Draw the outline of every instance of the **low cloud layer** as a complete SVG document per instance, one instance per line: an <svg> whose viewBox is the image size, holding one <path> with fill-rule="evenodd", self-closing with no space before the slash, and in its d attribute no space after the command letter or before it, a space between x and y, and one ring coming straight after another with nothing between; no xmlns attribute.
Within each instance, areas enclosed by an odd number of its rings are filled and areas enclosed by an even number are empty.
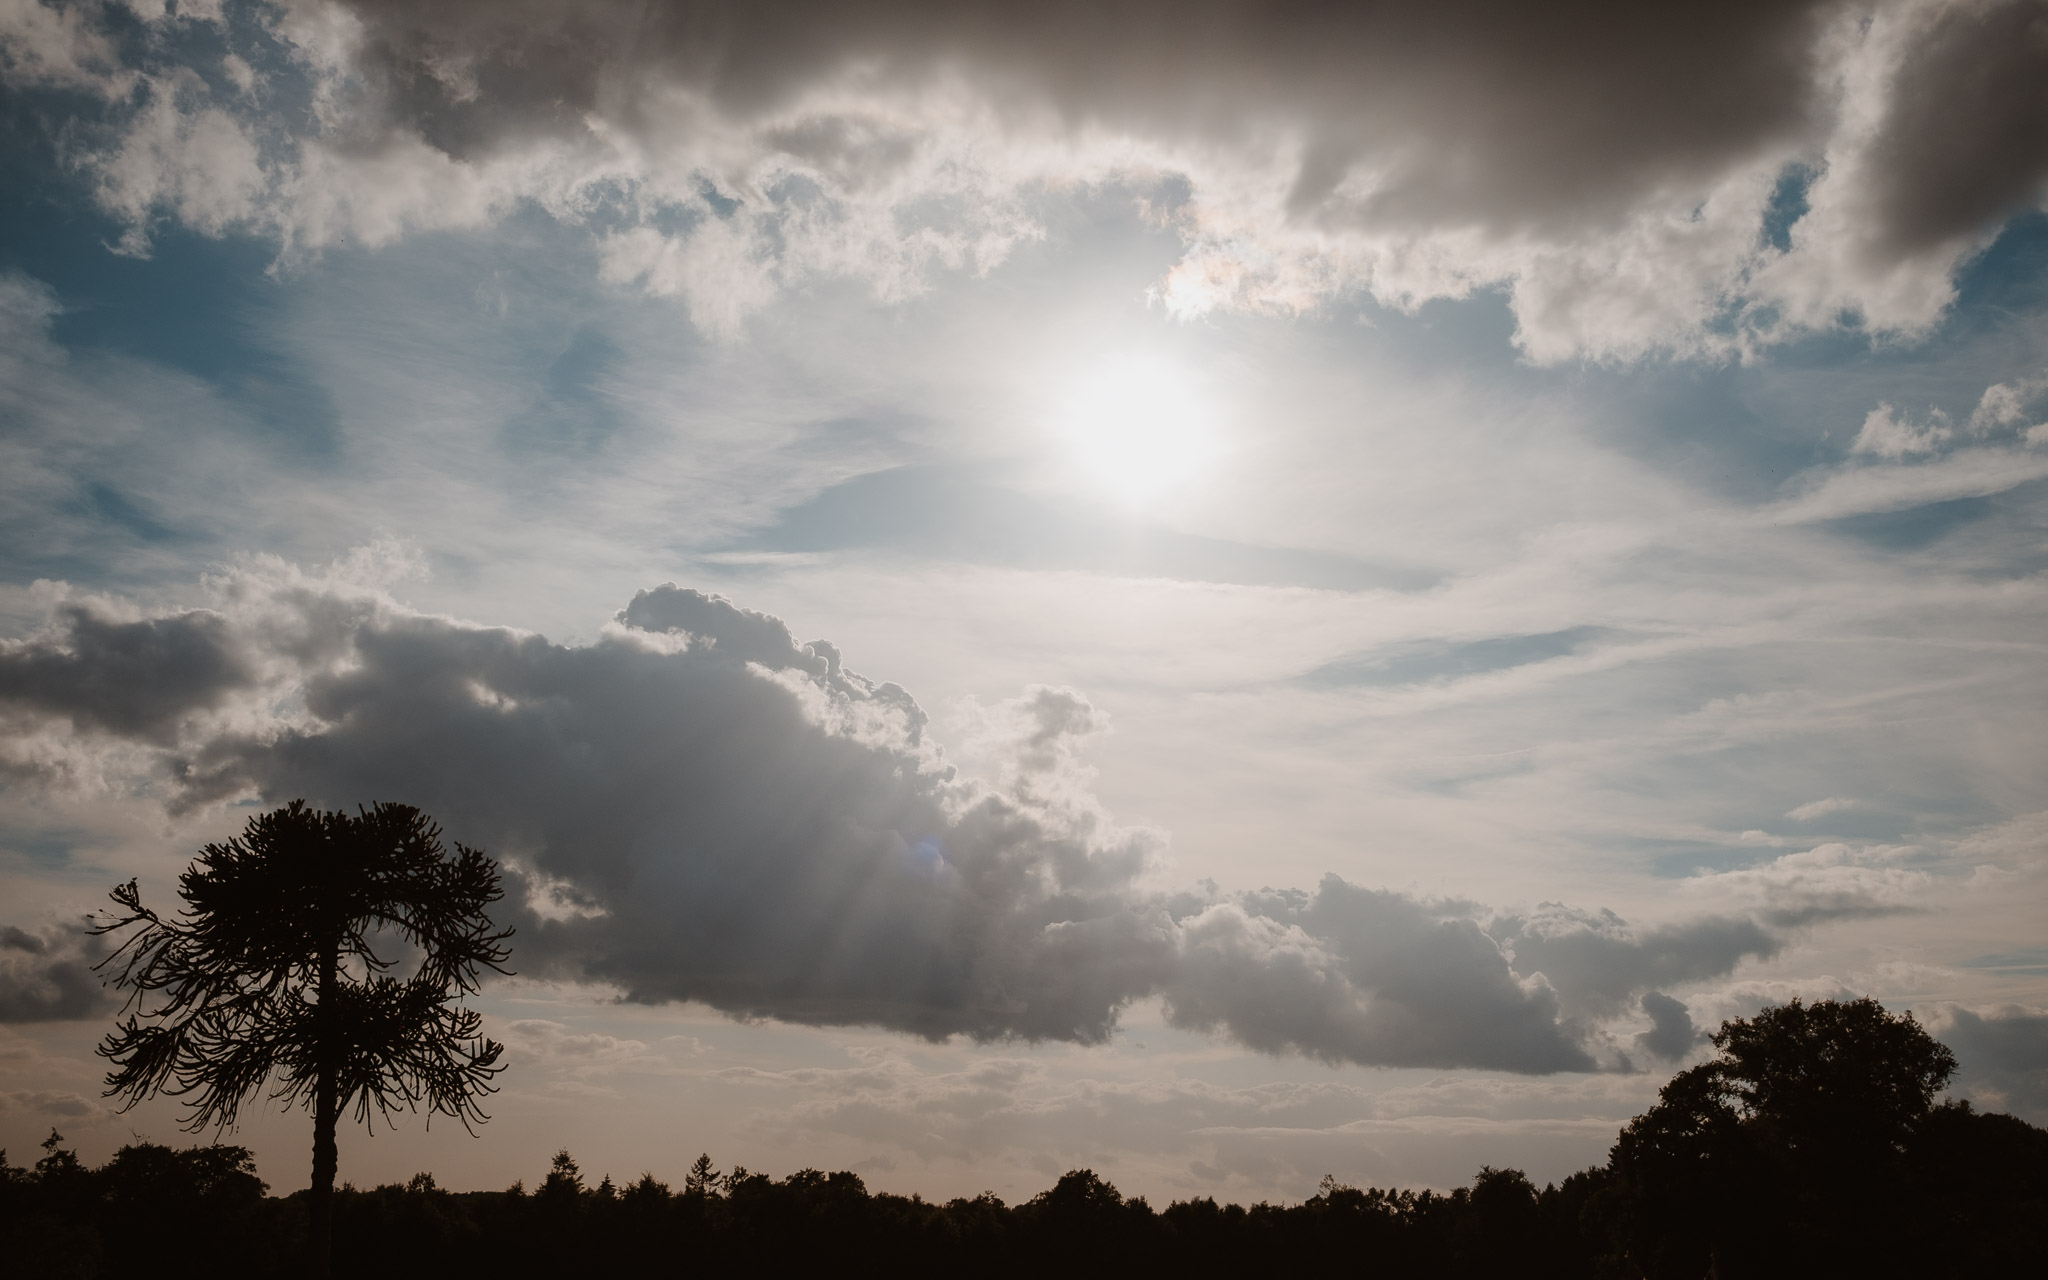
<svg viewBox="0 0 2048 1280"><path fill-rule="evenodd" d="M137 254L164 218L210 234L272 237L287 259L335 245L380 245L421 230L482 227L527 204L592 229L607 281L683 298L700 328L729 334L785 290L825 276L863 279L885 300L918 293L938 271L984 272L1045 230L1036 201L1075 188L1120 190L1183 243L1183 258L1156 286L1160 302L1183 316L1225 307L1288 313L1361 292L1398 307L1495 286L1510 293L1523 350L1539 359L1741 349L1853 315L1873 331L1922 332L1951 301L1953 272L2012 215L2040 204L2048 171L2048 110L2032 87L2048 76L2048 20L2031 0L1835 0L1652 7L1605 2L1304 5L1218 0L1195 4L645 3L402 4L360 0L185 7L141 18L144 7L26 1L0 9L0 72L21 89L50 96L70 156Z"/></svg>
<svg viewBox="0 0 2048 1280"><path fill-rule="evenodd" d="M1613 915L1550 904L1522 914L1362 887L1329 875L1313 890L1172 892L1157 832L1120 827L1093 797L1079 747L1107 724L1075 691L1038 686L988 714L988 777L962 777L927 733L925 716L907 691L853 674L830 643L799 643L779 619L673 584L639 593L592 644L565 647L537 635L417 614L359 585L260 560L216 581L215 609L112 622L94 606L60 602L52 628L7 650L8 662L63 677L0 687L0 706L24 724L138 758L174 807L302 797L330 807L394 798L423 806L453 834L506 860L523 974L610 986L633 1002L702 1001L736 1016L889 1028L931 1038L1105 1041L1133 1000L1159 998L1170 1024L1327 1062L1548 1072L1626 1065L1615 1026L1651 1016L1648 1049L1672 1057L1688 1024L1682 1004L1657 992L1724 975L1781 947L1784 928L1872 910L1870 902L1820 900L1779 924L1769 912L1635 927ZM69 991L24 934L24 959L7 976L10 1017L81 1016ZM128 718L106 709L163 689L152 713ZM15 766L35 777L31 733Z"/></svg>

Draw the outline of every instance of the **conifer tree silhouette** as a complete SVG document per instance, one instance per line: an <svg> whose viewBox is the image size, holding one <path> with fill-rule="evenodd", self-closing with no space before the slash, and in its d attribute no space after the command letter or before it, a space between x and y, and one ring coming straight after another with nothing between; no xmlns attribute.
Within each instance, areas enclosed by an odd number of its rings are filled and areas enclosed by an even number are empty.
<svg viewBox="0 0 2048 1280"><path fill-rule="evenodd" d="M385 803L351 814L313 810L295 801L250 820L241 836L206 846L179 879L185 907L168 920L143 905L134 879L110 893L123 912L100 917L95 934L143 926L106 959L114 985L130 991L122 1019L97 1050L112 1063L105 1096L123 1096L123 1111L160 1092L185 1099L187 1130L232 1126L247 1098L269 1082L270 1098L310 1109L316 1122L310 1207L313 1275L328 1274L338 1117L351 1106L359 1122L403 1108L453 1116L467 1128L490 1118L478 1106L501 1069L502 1045L481 1036L481 1015L453 1002L476 991L483 968L504 972L511 929L495 929L485 909L502 895L497 867L483 852L456 843L450 855L438 826L414 807ZM390 976L402 962L411 975Z"/></svg>

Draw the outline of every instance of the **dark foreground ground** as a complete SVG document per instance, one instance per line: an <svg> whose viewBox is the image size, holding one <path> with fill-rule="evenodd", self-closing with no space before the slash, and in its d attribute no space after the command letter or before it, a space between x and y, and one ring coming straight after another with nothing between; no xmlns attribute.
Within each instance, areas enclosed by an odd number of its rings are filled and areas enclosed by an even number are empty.
<svg viewBox="0 0 2048 1280"><path fill-rule="evenodd" d="M1716 1183L1712 1156L1695 1159L1676 1181L1612 1162L1538 1190L1516 1171L1483 1169L1472 1185L1444 1195L1355 1189L1330 1183L1304 1204L1236 1206L1199 1198L1156 1208L1081 1170L1023 1204L1007 1205L992 1195L941 1203L868 1192L854 1173L698 1176L680 1192L653 1179L589 1186L565 1153L532 1190L450 1193L422 1174L408 1183L338 1194L336 1277L839 1274L1040 1276L1118 1274L1563 1277L1748 1275L1973 1276L2040 1274L2048 1255L2048 1133L2010 1117L1948 1107L1935 1111L1883 1185L1866 1180L1846 1200L1827 1187L1801 1187L1753 1168L1732 1186ZM0 1272L25 1277L303 1276L304 1194L269 1197L244 1148L216 1145L181 1150L137 1143L93 1170L56 1145L33 1167L0 1172Z"/></svg>

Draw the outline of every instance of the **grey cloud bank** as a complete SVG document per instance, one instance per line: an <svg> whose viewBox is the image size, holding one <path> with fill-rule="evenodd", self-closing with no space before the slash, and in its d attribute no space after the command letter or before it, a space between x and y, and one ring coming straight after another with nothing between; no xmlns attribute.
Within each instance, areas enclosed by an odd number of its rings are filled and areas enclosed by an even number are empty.
<svg viewBox="0 0 2048 1280"><path fill-rule="evenodd" d="M272 236L289 260L334 244L383 244L423 230L481 227L528 203L592 228L606 281L682 298L705 331L732 335L777 293L823 278L854 277L888 300L918 294L937 271L982 272L1043 231L1033 193L1077 185L1119 185L1183 242L1184 254L1154 293L1177 316L1224 308L1293 313L1359 291L1404 308L1490 286L1508 290L1523 352L1541 361L1673 351L1731 353L1854 317L1871 331L1922 334L1952 301L1954 271L2012 215L2039 204L2048 162L2038 82L2048 75L2048 20L2035 0L1853 0L1672 6L1470 0L1440 5L772 3L394 4L371 0L300 0L140 20L91 3L13 6L0 21L0 67L22 89L70 96L72 153L139 254L162 217L205 232Z"/></svg>
<svg viewBox="0 0 2048 1280"><path fill-rule="evenodd" d="M1076 747L1104 727L1103 715L1073 691L1038 687L992 713L1004 756L988 781L962 777L927 734L925 716L905 690L851 673L829 643L798 644L781 620L673 584L642 592L587 646L415 613L363 588L253 561L215 583L219 608L111 623L80 605L58 603L59 626L6 652L37 684L0 686L0 705L26 725L148 754L146 767L173 807L300 796L330 807L395 797L422 806L460 837L511 861L523 973L610 986L632 1002L702 1001L730 1014L824 1025L874 1025L923 1036L1104 1042L1132 1001L1159 997L1170 1025L1337 1063L1555 1072L1627 1065L1610 1030L1645 992L1723 976L1748 958L1774 955L1785 935L1757 919L1712 916L1647 928L1553 904L1521 916L1325 879L1315 890L1166 892L1157 833L1117 826L1092 795ZM44 954L25 943L7 971L6 1007L17 1020L85 1006ZM1655 1051L1671 1056L1685 1009L1663 994L1646 998ZM158 683L167 690L151 715L128 719L96 711ZM1810 907L1799 924L1872 909L1847 898Z"/></svg>
<svg viewBox="0 0 2048 1280"><path fill-rule="evenodd" d="M1618 207L1671 174L1728 163L1761 143L1796 132L1814 105L1815 38L1832 5L1751 3L1656 8L1601 2L1531 7L1501 0L1466 0L1438 5L1206 2L1093 4L873 3L470 5L417 6L373 1L350 7L361 21L359 68L381 116L414 122L447 153L464 158L523 135L579 133L589 113L617 114L644 128L659 128L656 92L680 88L744 119L775 119L821 84L929 86L953 72L995 88L998 109L1017 118L1043 103L1071 130L1102 123L1172 140L1250 140L1271 129L1306 131L1313 142L1289 199L1296 211L1323 212L1353 160L1394 152L1393 180L1343 211L1368 222L1476 222L1498 229ZM904 159L903 148L868 140L826 116L777 136L790 154L873 173Z"/></svg>
<svg viewBox="0 0 2048 1280"><path fill-rule="evenodd" d="M58 610L50 636L34 641L0 642L0 702L32 713L45 712L67 717L78 729L97 729L153 741L173 740L181 720L193 712L219 704L230 692L253 682L222 617L205 611L128 621L101 616L89 607L69 603Z"/></svg>

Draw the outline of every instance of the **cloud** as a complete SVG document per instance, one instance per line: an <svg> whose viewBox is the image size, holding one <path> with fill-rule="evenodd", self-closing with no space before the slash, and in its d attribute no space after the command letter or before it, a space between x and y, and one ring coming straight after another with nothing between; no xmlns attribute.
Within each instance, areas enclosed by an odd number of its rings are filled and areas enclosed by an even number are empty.
<svg viewBox="0 0 2048 1280"><path fill-rule="evenodd" d="M1170 1025L1194 1030L1223 1030L1253 1048L1272 1053L1297 1051L1331 1061L1416 1066L1474 1066L1536 1072L1592 1069L1595 1061L1558 1020L1558 1003L1547 982L1516 977L1505 956L1468 912L1352 886L1330 875L1313 894L1266 892L1210 907L1183 923L1186 954L1164 993Z"/></svg>
<svg viewBox="0 0 2048 1280"><path fill-rule="evenodd" d="M1904 417L1890 404L1881 404L1868 414L1851 447L1851 452L1871 454L1894 461L1907 457L1929 455L1938 451L1955 434L1944 414L1934 410L1925 423L1916 424Z"/></svg>
<svg viewBox="0 0 2048 1280"><path fill-rule="evenodd" d="M1652 1019L1652 1028L1636 1037L1635 1044L1644 1052L1666 1060L1681 1059L1705 1038L1696 1028L1684 1003L1662 993L1650 992L1642 997L1641 1006L1644 1013Z"/></svg>
<svg viewBox="0 0 2048 1280"><path fill-rule="evenodd" d="M95 5L53 6L33 0L5 0L0 5L0 68L15 85L92 90L110 97L120 96L136 77L120 66L115 41L94 27L99 14Z"/></svg>
<svg viewBox="0 0 2048 1280"><path fill-rule="evenodd" d="M1980 1012L1956 1006L1930 1019L1930 1029L1956 1053L1959 1069L1957 1079L1959 1089L1989 1106L2014 1113L2039 1124L2048 1114L2048 1013L2009 1004Z"/></svg>
<svg viewBox="0 0 2048 1280"><path fill-rule="evenodd" d="M1718 1027L1729 1020L1750 1017L1761 1010L1799 999L1810 1003L1819 1000L1849 1001L1863 994L1838 977L1828 974L1820 974L1794 979L1752 979L1731 984L1723 988L1696 992L1687 1000L1689 1015L1705 1009L1707 1015L1697 1018L1698 1025Z"/></svg>
<svg viewBox="0 0 2048 1280"><path fill-rule="evenodd" d="M614 984L636 1001L703 1000L731 1013L817 1023L873 1023L922 1034L1103 1039L1123 1001L1153 986L1173 956L1171 919L1128 891L1147 839L1101 827L1095 817L955 783L921 737L923 715L903 691L845 672L829 645L796 646L780 622L695 592L667 587L640 595L596 645L562 648L535 636L387 611L342 637L343 662L308 674L303 691L309 720L274 733L222 736L184 758L186 785L198 794L304 794L332 804L351 796L407 795L468 839L574 886L599 909L593 916L521 921L522 970Z"/></svg>
<svg viewBox="0 0 2048 1280"><path fill-rule="evenodd" d="M1969 421L1969 426L1974 433L1982 435L2004 428L2024 424L2030 405L2039 400L2048 389L2048 375L1992 385L1985 390Z"/></svg>
<svg viewBox="0 0 2048 1280"><path fill-rule="evenodd" d="M111 106L77 112L74 157L141 253L153 219L168 216L213 235L235 228L276 239L288 258L346 242L376 246L420 230L481 226L529 203L593 231L606 280L682 298L701 329L729 335L782 292L823 276L862 279L884 300L917 295L938 272L982 273L1043 231L1042 199L1075 188L1119 189L1180 239L1185 253L1155 290L1169 311L1296 311L1359 292L1396 307L1496 286L1508 292L1523 350L1537 360L1739 349L1856 314L1873 331L1920 333L1949 305L1953 270L2011 214L2038 202L2048 163L2031 86L2048 71L2039 13L2024 0L1802 0L1649 7L1588 0L1534 9L1502 0L1334 7L1216 0L1191 5L872 2L412 4L331 0L150 18L117 58L91 3L49 7L20 0L0 12L0 48L25 84L97 91ZM204 22L230 50L218 65L198 65L183 32Z"/></svg>
<svg viewBox="0 0 2048 1280"><path fill-rule="evenodd" d="M1925 909L1926 896L1934 881L1930 872L1907 865L1919 851L1909 847L1887 846L1860 847L1834 842L1782 856L1759 866L1695 875L1684 882L1688 891L1721 894L1752 905L1757 919L1776 929L1791 929L1826 921L1905 914Z"/></svg>
<svg viewBox="0 0 2048 1280"><path fill-rule="evenodd" d="M1952 500L1997 495L2048 476L2048 456L2037 449L2048 442L2048 428L2026 426L2027 409L2048 387L2048 378L2016 380L1987 387L1967 420L1960 426L1936 406L1917 416L1884 401L1869 410L1850 444L1844 464L1813 468L1794 477L1779 500L1763 509L1760 516L1767 524L1798 524L1906 510Z"/></svg>
<svg viewBox="0 0 2048 1280"><path fill-rule="evenodd" d="M2048 858L2048 809L2019 815L1988 828L1971 833L1956 844L1954 854L1955 858L1999 867L2017 867L2038 866Z"/></svg>
<svg viewBox="0 0 2048 1280"><path fill-rule="evenodd" d="M593 1081L625 1071L661 1070L668 1064L644 1042L600 1033L577 1033L560 1023L542 1019L517 1019L492 1028L509 1049L509 1062L542 1069L554 1084L567 1083L587 1089Z"/></svg>
<svg viewBox="0 0 2048 1280"><path fill-rule="evenodd" d="M1790 820L1804 822L1856 807L1856 801L1840 797L1828 797L1802 804L1788 811L1785 816Z"/></svg>
<svg viewBox="0 0 2048 1280"><path fill-rule="evenodd" d="M20 647L63 677L23 683L22 713L73 722L93 740L149 753L155 786L176 807L304 797L324 807L402 798L505 861L523 975L608 986L632 1002L701 1001L730 1014L823 1025L873 1025L935 1039L1107 1041L1133 1001L1160 997L1171 1025L1223 1035L1267 1053L1300 1053L1334 1063L1578 1072L1616 1061L1598 1030L1645 992L1723 976L1781 946L1778 928L1871 908L1860 862L1815 856L1750 916L1719 915L1645 927L1552 903L1524 914L1361 887L1329 875L1313 890L1165 892L1157 832L1120 826L1093 796L1077 745L1107 728L1103 714L1075 691L1038 685L980 715L985 776L964 776L926 732L926 716L905 690L852 673L828 642L799 643L780 619L671 583L636 595L594 643L580 645L408 611L363 582L360 564L314 574L256 559L213 582L216 609L113 624L60 602L52 639ZM157 710L108 712L112 692L157 680ZM539 1022L518 1032L536 1053L561 1056L575 1047ZM206 662L160 660L181 626L202 638ZM157 670L205 672L178 684Z"/></svg>
<svg viewBox="0 0 2048 1280"><path fill-rule="evenodd" d="M105 616L87 604L60 604L50 632L35 640L0 642L0 708L64 717L79 730L98 730L160 743L171 740L187 715L220 705L230 693L253 682L224 618L207 610L125 621Z"/></svg>
<svg viewBox="0 0 2048 1280"><path fill-rule="evenodd" d="M50 926L34 932L11 926L0 926L0 1023L24 1023L71 1020L98 1017L110 1011L115 1003L92 968L105 953L105 947L80 926Z"/></svg>
<svg viewBox="0 0 2048 1280"><path fill-rule="evenodd" d="M1911 465L1879 465L1818 471L1800 480L1786 498L1762 510L1762 519L1771 524L1799 524L1903 510L1959 499L1997 495L2048 476L2048 453L1996 444L1954 450L1939 458Z"/></svg>
<svg viewBox="0 0 2048 1280"><path fill-rule="evenodd" d="M62 1120L70 1124L92 1124L109 1115L108 1109L92 1099L69 1091L47 1090L13 1090L0 1094L0 1113L24 1112L37 1117L38 1123L50 1120Z"/></svg>
<svg viewBox="0 0 2048 1280"><path fill-rule="evenodd" d="M1734 915L1698 917L1687 921L1642 928L1633 927L1610 911L1591 912L1547 902L1526 917L1507 916L1493 927L1523 971L1542 972L1558 987L1574 1013L1603 1018L1621 1013L1634 996L1646 990L1668 988L1729 974L1746 958L1768 959L1783 945L1778 934L1753 919Z"/></svg>
<svg viewBox="0 0 2048 1280"><path fill-rule="evenodd" d="M2048 102L2037 90L2048 70L2048 16L2038 4L1970 1L1920 8L1911 45L1901 62L1870 150L1883 162L1872 169L1869 198L1878 211L1871 237L1876 248L1901 256L1980 235L1989 221L2039 200L2048 174Z"/></svg>
<svg viewBox="0 0 2048 1280"><path fill-rule="evenodd" d="M356 61L383 112L407 121L448 113L433 140L454 156L476 155L514 135L574 134L593 113L627 121L663 92L739 120L772 121L780 147L850 181L872 180L905 163L917 140L893 137L834 114L778 118L828 84L867 89L932 83L953 66L991 81L1015 120L1030 106L1049 108L1071 129L1096 121L1167 141L1245 140L1276 125L1308 134L1288 200L1296 210L1395 224L1480 223L1496 230L1580 215L1588 202L1613 208L1689 165L1723 162L1796 127L1815 94L1810 77L1823 4L1749 4L1648 15L1606 3L1559 6L1539 18L1497 0L1412 10L1314 11L1226 1L1163 10L1151 5L851 4L681 5L651 14L630 5L524 6L515 16L483 3L418 8L376 1L354 5ZM1361 160L1375 161L1376 189L1338 194Z"/></svg>
<svg viewBox="0 0 2048 1280"><path fill-rule="evenodd" d="M134 256L148 254L151 222L161 214L205 235L217 236L256 217L270 180L264 169L257 140L239 119L207 101L203 82L190 73L168 75L150 82L147 105L130 120L119 142L94 158L99 204L126 226L118 248Z"/></svg>
<svg viewBox="0 0 2048 1280"><path fill-rule="evenodd" d="M6 336L6 351L0 358L6 360L9 374L14 372L25 356L40 360L48 360L58 356L48 332L51 320L61 309L52 290L43 282L16 272L0 273L0 333Z"/></svg>

